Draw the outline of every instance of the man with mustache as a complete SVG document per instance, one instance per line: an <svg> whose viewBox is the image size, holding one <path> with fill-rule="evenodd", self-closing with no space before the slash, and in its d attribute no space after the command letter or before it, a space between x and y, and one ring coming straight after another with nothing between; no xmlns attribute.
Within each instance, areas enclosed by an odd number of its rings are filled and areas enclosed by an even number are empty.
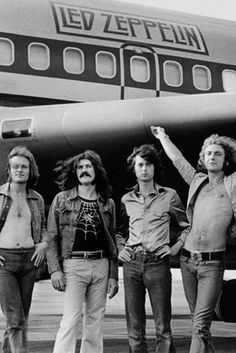
<svg viewBox="0 0 236 353"><path fill-rule="evenodd" d="M110 198L111 190L106 172L103 166L99 155L93 151L87 150L58 164L56 170L58 174L57 183L63 191L56 195L50 209L48 219L49 249L47 253L48 264L53 287L60 291L64 291L64 302L63 315L57 335L53 353L75 353L77 340L78 325L81 318L84 304L86 303L83 324L83 331L80 353L103 353L103 343L102 328L104 317L107 292L110 299L118 292L118 260L114 237L115 221L115 210L114 201Z"/></svg>

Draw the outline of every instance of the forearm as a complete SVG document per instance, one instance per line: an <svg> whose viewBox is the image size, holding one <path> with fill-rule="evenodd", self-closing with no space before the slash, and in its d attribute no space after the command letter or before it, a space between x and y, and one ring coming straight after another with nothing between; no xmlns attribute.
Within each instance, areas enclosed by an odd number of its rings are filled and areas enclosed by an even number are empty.
<svg viewBox="0 0 236 353"><path fill-rule="evenodd" d="M121 201L120 210L120 211L118 215L118 225L116 229L116 236L115 234L117 248L119 253L124 247L128 239L129 233L129 218L128 218L125 205Z"/></svg>
<svg viewBox="0 0 236 353"><path fill-rule="evenodd" d="M183 156L179 149L178 149L170 139L168 135L163 131L162 133L159 133L158 138L166 154L173 162L179 158Z"/></svg>
<svg viewBox="0 0 236 353"><path fill-rule="evenodd" d="M118 259L109 259L109 272L108 277L111 278L118 280Z"/></svg>
<svg viewBox="0 0 236 353"><path fill-rule="evenodd" d="M57 233L53 233L49 231L49 240L48 247L46 253L47 261L50 275L53 272L57 271L61 271L60 260L59 248L58 239L58 235Z"/></svg>
<svg viewBox="0 0 236 353"><path fill-rule="evenodd" d="M119 254L120 252L123 248L124 248L126 243L126 239L119 233L117 233L116 236L116 244L118 252Z"/></svg>

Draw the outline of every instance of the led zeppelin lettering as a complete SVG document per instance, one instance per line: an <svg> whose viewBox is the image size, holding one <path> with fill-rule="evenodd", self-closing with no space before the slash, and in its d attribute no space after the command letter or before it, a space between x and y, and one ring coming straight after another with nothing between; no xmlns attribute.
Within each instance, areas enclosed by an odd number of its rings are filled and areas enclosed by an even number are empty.
<svg viewBox="0 0 236 353"><path fill-rule="evenodd" d="M89 37L122 41L123 42L128 40L160 47L168 47L174 49L179 49L187 51L194 51L205 55L207 51L206 45L200 32L197 26L143 17L133 16L123 14L91 9L82 8L78 6L71 6L58 3L52 3L53 12L56 24L57 32L64 34Z"/></svg>

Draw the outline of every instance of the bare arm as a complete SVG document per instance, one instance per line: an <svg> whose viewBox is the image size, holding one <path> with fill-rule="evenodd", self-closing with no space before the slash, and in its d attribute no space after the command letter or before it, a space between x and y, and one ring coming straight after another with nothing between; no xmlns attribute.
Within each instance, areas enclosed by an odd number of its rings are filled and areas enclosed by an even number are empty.
<svg viewBox="0 0 236 353"><path fill-rule="evenodd" d="M151 131L154 136L158 139L159 139L160 143L161 143L164 150L167 155L173 162L180 157L183 157L182 153L180 151L173 143L169 138L169 137L165 132L164 128L160 127L151 126Z"/></svg>

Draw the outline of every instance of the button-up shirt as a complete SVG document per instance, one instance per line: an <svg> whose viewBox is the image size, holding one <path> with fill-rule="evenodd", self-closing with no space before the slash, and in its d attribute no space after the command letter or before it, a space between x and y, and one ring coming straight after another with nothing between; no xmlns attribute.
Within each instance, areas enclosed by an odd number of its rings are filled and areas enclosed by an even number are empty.
<svg viewBox="0 0 236 353"><path fill-rule="evenodd" d="M118 249L120 252L124 246L136 247L140 245L147 250L157 254L170 243L170 223L171 219L175 221L182 230L188 229L188 224L184 208L180 199L176 191L172 189L160 186L156 184L155 187L155 191L144 198L140 193L136 185L133 190L124 195L121 200L121 207L119 217L119 225L117 229L116 238ZM186 232L184 231L179 238L180 238L184 244Z"/></svg>

